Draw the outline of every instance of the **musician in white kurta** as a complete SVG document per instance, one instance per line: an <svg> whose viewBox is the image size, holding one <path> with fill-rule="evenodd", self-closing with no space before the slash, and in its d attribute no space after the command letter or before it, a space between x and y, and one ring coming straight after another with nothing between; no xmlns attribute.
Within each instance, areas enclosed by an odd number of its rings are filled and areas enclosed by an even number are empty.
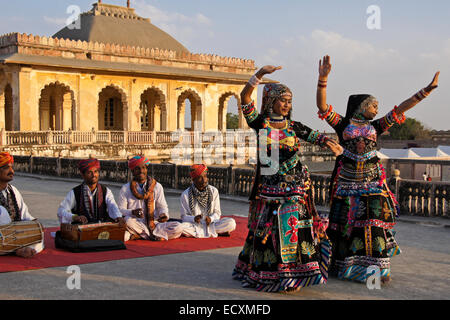
<svg viewBox="0 0 450 320"><path fill-rule="evenodd" d="M36 220L29 212L27 205L26 205L20 192L13 186L8 183L13 180L14 174L13 165L14 161L13 157L6 152L2 152L0 155L0 225L7 225L14 221L31 221ZM27 258L31 257L40 252L44 249L44 238L40 243L34 244L17 250L16 255Z"/></svg>
<svg viewBox="0 0 450 320"><path fill-rule="evenodd" d="M72 212L76 206L76 199L75 195L74 190L70 190L63 201L61 202L57 212L58 220L59 218L60 223L64 223L68 224L72 223L75 216L78 216ZM113 195L110 189L108 187L105 197L105 201L109 217L114 220L123 217L116 203ZM89 200L93 205L95 202L95 198L97 195L97 188L93 192L89 189L86 189Z"/></svg>
<svg viewBox="0 0 450 320"><path fill-rule="evenodd" d="M181 203L181 216L183 223L183 235L188 237L203 238L216 237L220 235L226 236L236 229L236 221L232 218L221 218L220 199L218 189L208 184L207 169L206 165L193 165L191 168L191 176L193 183L189 188L182 193L180 201Z"/></svg>
<svg viewBox="0 0 450 320"><path fill-rule="evenodd" d="M169 221L169 212L162 185L151 178L147 176L147 166L149 162L146 158L138 156L133 158L129 161L129 166L133 174L133 181L126 184L121 188L117 204L126 221L127 229L125 236L126 241L133 239L158 240L168 240L177 238L181 236L183 229L181 223L176 221ZM151 185L153 185L153 203L149 205L146 200L137 198L136 195L142 196L151 191ZM154 212L153 217L149 217L148 206L154 207ZM132 190L132 184L136 188L135 195ZM149 225L152 226L153 230L149 230ZM153 219L151 223L147 219Z"/></svg>
<svg viewBox="0 0 450 320"><path fill-rule="evenodd" d="M65 198L61 203L57 211L57 215L60 223L71 224L72 222L85 224L90 223L109 222L114 221L122 223L122 215L115 201L113 194L109 188L99 183L100 169L100 163L97 159L92 158L84 160L81 160L78 166L84 182L78 186L69 191Z"/></svg>

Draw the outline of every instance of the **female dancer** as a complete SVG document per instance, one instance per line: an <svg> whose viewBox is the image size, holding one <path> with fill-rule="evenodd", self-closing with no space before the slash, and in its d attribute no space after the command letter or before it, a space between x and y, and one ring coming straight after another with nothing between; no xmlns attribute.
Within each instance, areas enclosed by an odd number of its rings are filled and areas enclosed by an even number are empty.
<svg viewBox="0 0 450 320"><path fill-rule="evenodd" d="M326 104L326 95L327 79L331 70L330 57L326 55L319 63L319 81L317 91L317 105L319 109L319 117L327 121L336 131L344 150L343 154L337 158L330 189L331 207L327 232L333 248L332 259L330 266L330 273L336 274L339 278L361 282L365 282L369 273L379 267L381 275L381 282L388 282L390 278L390 258L401 252L393 236L393 229L397 212L397 203L395 198L388 188L384 169L376 154L377 146L377 136L389 129L395 123L402 124L405 120L404 112L413 107L431 93L437 87L439 72L435 74L433 81L426 87L413 96L397 106L385 116L377 120L373 120L378 112L378 102L372 95L350 95L345 118L334 111L332 106Z"/></svg>
<svg viewBox="0 0 450 320"><path fill-rule="evenodd" d="M330 247L325 239L321 243L326 227L315 210L311 190L310 174L306 166L301 164L299 155L300 139L331 149L336 155L343 151L338 143L297 122L291 120L292 102L292 91L283 84L267 84L264 88L261 114L258 112L251 98L251 94L264 75L272 73L282 67L264 66L252 77L241 93L243 113L249 126L259 133L258 156L256 175L250 199L249 222L249 233L233 273L233 278L241 280L244 287L253 287L260 291L272 292L283 291L295 291L302 287L326 282ZM262 159L265 152L273 160L269 162Z"/></svg>

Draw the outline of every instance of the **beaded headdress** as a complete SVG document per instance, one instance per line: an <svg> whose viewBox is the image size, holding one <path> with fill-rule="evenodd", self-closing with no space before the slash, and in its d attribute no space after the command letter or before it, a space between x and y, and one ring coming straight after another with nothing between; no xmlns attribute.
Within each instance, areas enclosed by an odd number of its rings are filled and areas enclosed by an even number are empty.
<svg viewBox="0 0 450 320"><path fill-rule="evenodd" d="M287 93L292 94L291 90L286 86L282 84L276 84L270 83L272 84L266 84L263 89L262 105L261 114L265 117L269 117L273 110L273 105L275 104L276 100L280 98ZM292 110L291 110L287 118L290 119Z"/></svg>

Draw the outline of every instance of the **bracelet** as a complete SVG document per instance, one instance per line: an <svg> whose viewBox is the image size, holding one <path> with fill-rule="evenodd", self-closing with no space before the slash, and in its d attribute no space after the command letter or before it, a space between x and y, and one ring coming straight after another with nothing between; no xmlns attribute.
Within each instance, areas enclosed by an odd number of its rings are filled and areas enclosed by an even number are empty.
<svg viewBox="0 0 450 320"><path fill-rule="evenodd" d="M393 112L392 111L392 116L395 122L400 125L401 124L405 122L406 118L404 114L405 113L400 114L400 119L397 115L397 111L398 107L396 106L395 105Z"/></svg>
<svg viewBox="0 0 450 320"><path fill-rule="evenodd" d="M329 115L333 112L333 109L331 105L328 105L328 108L326 112L324 113L323 114L320 110L318 113L319 118L322 120L323 120L327 119Z"/></svg>
<svg viewBox="0 0 450 320"><path fill-rule="evenodd" d="M248 82L249 85L253 87L257 87L260 84L261 80L262 79L260 79L254 75L253 75Z"/></svg>
<svg viewBox="0 0 450 320"><path fill-rule="evenodd" d="M418 100L419 102L426 98L430 93L427 92L423 89L422 89L414 95L414 98Z"/></svg>
<svg viewBox="0 0 450 320"><path fill-rule="evenodd" d="M327 80L320 80L319 78L318 83L318 87L322 88L326 88L327 86Z"/></svg>

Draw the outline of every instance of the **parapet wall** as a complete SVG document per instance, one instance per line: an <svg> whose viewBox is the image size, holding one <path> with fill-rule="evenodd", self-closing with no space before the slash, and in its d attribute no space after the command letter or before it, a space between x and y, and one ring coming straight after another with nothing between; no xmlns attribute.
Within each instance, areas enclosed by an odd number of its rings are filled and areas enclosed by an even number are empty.
<svg viewBox="0 0 450 320"><path fill-rule="evenodd" d="M0 55L5 55L15 53L30 55L47 56L85 60L145 64L168 66L200 70L206 70L227 72L245 74L249 74L255 71L255 64L253 60L249 60L231 57L222 57L217 55L209 54L179 53L175 51L151 48L134 47L108 43L90 42L55 38L22 33L10 33L0 37Z"/></svg>

